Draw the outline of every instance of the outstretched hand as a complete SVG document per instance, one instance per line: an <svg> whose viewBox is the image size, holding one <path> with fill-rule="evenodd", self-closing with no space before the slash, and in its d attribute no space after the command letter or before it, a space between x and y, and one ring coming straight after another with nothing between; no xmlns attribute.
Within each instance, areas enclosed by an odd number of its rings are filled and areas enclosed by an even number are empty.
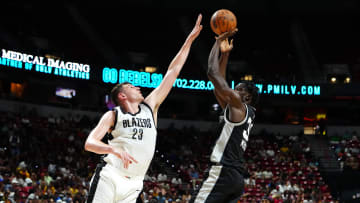
<svg viewBox="0 0 360 203"><path fill-rule="evenodd" d="M236 28L232 30L224 33L220 35L217 37L215 37L217 41L219 44L221 52L224 53L230 52L233 48L233 39L230 40L230 43L228 38L234 35L234 34L239 30Z"/></svg>
<svg viewBox="0 0 360 203"><path fill-rule="evenodd" d="M199 35L203 27L201 24L202 16L203 15L199 14L195 25L193 29L189 35L188 38L188 40L194 41Z"/></svg>

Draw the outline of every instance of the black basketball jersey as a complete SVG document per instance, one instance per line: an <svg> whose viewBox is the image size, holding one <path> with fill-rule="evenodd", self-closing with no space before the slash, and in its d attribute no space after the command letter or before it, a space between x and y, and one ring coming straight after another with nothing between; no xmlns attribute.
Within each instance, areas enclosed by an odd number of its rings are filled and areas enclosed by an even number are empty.
<svg viewBox="0 0 360 203"><path fill-rule="evenodd" d="M238 123L231 122L229 118L229 111L228 107L225 108L223 120L221 122L220 135L216 142L210 158L211 162L215 163L219 163L225 166L229 166L237 168L243 171L245 170L244 165L245 160L243 156L246 149L249 138L251 128L252 128L255 115L255 109L251 106L245 104L246 110L246 115L244 120Z"/></svg>

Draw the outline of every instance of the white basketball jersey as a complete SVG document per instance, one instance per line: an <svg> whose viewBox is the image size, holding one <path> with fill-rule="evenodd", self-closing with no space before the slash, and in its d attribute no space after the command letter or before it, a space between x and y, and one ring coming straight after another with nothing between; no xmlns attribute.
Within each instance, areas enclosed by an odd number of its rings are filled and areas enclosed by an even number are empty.
<svg viewBox="0 0 360 203"><path fill-rule="evenodd" d="M120 107L118 106L114 109L116 113L114 130L111 133L113 137L112 139L108 141L109 145L110 145L120 150L123 150L130 154L138 163L133 163L129 165L128 169L125 169L121 159L112 154L108 154L104 159L107 163L117 168L122 172L131 176L145 176L153 157L155 149L156 140L157 132L152 111L150 107L146 103L141 103L139 106L139 112L135 114L127 113L123 113Z"/></svg>

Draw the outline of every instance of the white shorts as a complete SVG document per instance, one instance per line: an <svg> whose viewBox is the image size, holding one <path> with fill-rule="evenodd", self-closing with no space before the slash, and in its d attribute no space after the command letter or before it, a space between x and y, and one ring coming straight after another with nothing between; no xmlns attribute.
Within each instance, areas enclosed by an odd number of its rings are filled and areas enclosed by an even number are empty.
<svg viewBox="0 0 360 203"><path fill-rule="evenodd" d="M87 199L87 203L135 203L143 187L143 177L140 176L136 177L130 177L125 174L121 173L119 170L104 162L97 166L95 174L94 174L90 183L90 189L89 194Z"/></svg>

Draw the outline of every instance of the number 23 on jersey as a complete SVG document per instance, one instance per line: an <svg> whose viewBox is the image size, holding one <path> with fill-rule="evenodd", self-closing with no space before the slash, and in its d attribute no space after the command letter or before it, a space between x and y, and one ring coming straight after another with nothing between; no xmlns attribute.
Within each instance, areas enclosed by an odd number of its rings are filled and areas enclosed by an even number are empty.
<svg viewBox="0 0 360 203"><path fill-rule="evenodd" d="M143 136L143 129L141 128L133 128L132 133L132 139L138 140L142 140Z"/></svg>

